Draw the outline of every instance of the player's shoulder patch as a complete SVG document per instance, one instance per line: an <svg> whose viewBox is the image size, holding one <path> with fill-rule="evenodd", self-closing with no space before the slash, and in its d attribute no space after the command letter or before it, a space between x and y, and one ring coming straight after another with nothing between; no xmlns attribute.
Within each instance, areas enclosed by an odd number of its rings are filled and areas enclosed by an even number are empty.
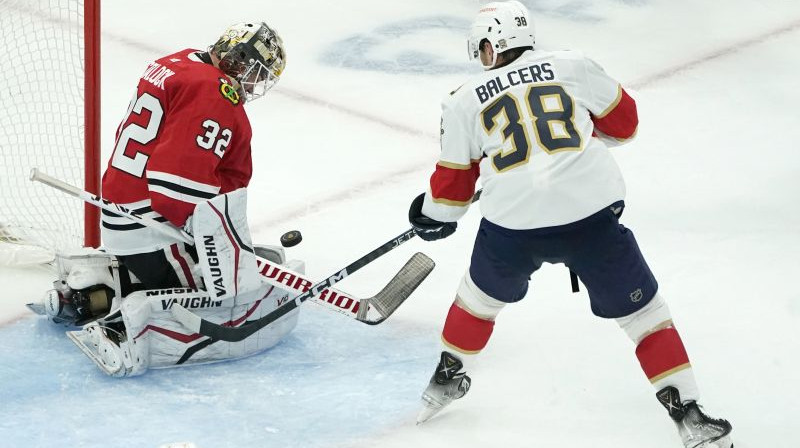
<svg viewBox="0 0 800 448"><path fill-rule="evenodd" d="M230 102L235 106L239 105L241 103L241 99L239 94L236 89L230 82L227 78L221 77L219 79L219 91L223 98L224 98Z"/></svg>

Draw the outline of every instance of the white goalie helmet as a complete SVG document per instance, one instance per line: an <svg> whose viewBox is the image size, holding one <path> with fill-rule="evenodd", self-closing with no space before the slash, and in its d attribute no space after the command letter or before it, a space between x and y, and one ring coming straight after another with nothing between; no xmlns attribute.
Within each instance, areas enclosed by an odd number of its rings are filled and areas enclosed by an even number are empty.
<svg viewBox="0 0 800 448"><path fill-rule="evenodd" d="M483 40L488 40L494 50L494 55L490 65L484 65L484 70L494 67L498 54L513 48L526 47L532 47L535 42L535 27L526 7L517 0L501 2L491 2L482 6L472 25L468 41L469 60L480 59L480 45Z"/></svg>
<svg viewBox="0 0 800 448"><path fill-rule="evenodd" d="M278 34L264 22L257 23L238 23L231 26L226 30L216 43L209 47L208 51L219 59L219 68L231 78L240 95L248 102L258 98L262 96L277 83L285 67L286 61L286 56L282 41Z"/></svg>

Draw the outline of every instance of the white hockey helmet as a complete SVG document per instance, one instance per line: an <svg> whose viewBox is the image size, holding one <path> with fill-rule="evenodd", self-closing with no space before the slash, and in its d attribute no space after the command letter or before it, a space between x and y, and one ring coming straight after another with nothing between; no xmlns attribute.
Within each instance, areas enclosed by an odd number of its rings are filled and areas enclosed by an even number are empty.
<svg viewBox="0 0 800 448"><path fill-rule="evenodd" d="M230 26L223 34L216 43L209 47L209 52L219 59L219 68L231 78L240 95L247 101L251 101L262 96L277 83L285 67L286 61L286 56L282 41L278 34L264 22L258 23L238 23Z"/></svg>
<svg viewBox="0 0 800 448"><path fill-rule="evenodd" d="M535 27L526 7L518 1L513 0L502 2L491 2L482 6L472 25L468 41L469 60L480 59L480 45L483 40L488 40L494 50L494 55L490 66L484 65L484 69L490 69L494 67L498 54L513 48L526 47L532 47L535 42Z"/></svg>

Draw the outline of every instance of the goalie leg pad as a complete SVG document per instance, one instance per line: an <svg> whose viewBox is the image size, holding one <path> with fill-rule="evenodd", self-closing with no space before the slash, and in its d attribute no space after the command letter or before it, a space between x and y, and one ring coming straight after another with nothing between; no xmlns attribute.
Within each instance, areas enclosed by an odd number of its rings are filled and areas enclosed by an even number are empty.
<svg viewBox="0 0 800 448"><path fill-rule="evenodd" d="M258 288L261 284L246 216L247 198L245 189L238 189L197 205L192 216L191 224L206 288L216 299L223 300Z"/></svg>
<svg viewBox="0 0 800 448"><path fill-rule="evenodd" d="M232 325L240 325L248 320L258 318L270 312L289 299L289 293L266 284L263 288L235 298L218 301L204 292L182 288L138 291L126 296L120 309L108 318L116 322L101 320L85 325L81 331L68 332L70 339L106 374L116 377L127 377L139 375L151 368L164 368L217 362L249 356L263 351L275 345L294 329L298 321L299 309L294 310L245 340L234 343L214 340L188 331L178 322L174 320L169 310L174 304L179 303L205 318ZM117 322L125 324L116 334L108 329Z"/></svg>
<svg viewBox="0 0 800 448"><path fill-rule="evenodd" d="M112 264L113 258L110 254L91 248L82 248L56 254L56 259L59 271L59 276L72 290L79 290L102 284L112 288L114 287L114 280L110 268Z"/></svg>
<svg viewBox="0 0 800 448"><path fill-rule="evenodd" d="M233 298L220 301L201 292L175 294L151 295L157 291L146 291L126 299L122 309L127 331L135 346L143 347L142 351L147 353L147 368L164 368L185 365L210 363L249 356L267 349L275 345L296 326L299 309L291 312L247 339L235 343L211 339L189 331L173 318L169 308L178 303L205 319L234 326L238 326L267 314L289 299L289 293L272 286L265 285L257 290Z"/></svg>
<svg viewBox="0 0 800 448"><path fill-rule="evenodd" d="M118 351L112 351L113 347L101 343L99 337L110 332L97 332L87 325L81 332L70 332L70 337L86 355L107 374L118 377L139 375L151 368L164 368L195 364L209 363L245 357L261 352L275 345L296 327L300 309L296 309L242 341L233 343L215 340L190 332L174 319L170 310L173 305L179 304L206 319L237 326L267 314L291 299L294 293L263 283L258 289L228 299L218 300L207 292L184 288L136 291L125 297L120 308L98 323L101 327L123 322L124 326L118 337L110 340L119 339ZM296 271L304 271L303 263L293 259L286 266ZM122 360L122 366L114 362L114 356Z"/></svg>

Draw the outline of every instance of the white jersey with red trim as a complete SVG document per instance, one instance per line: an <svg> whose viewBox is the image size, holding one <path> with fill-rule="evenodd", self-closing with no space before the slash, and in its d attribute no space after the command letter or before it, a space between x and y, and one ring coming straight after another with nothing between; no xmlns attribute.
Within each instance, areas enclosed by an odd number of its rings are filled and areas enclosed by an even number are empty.
<svg viewBox="0 0 800 448"><path fill-rule="evenodd" d="M482 179L483 191L480 203L482 214L491 222L510 229L531 229L567 224L584 218L625 197L625 185L620 171L605 142L621 143L635 135L638 121L635 103L617 81L607 75L600 66L578 52L566 51L553 52L536 50L525 52L511 64L485 72L475 77L444 99L442 107L441 152L422 210L425 215L443 222L455 221L467 211L478 177Z"/></svg>
<svg viewBox="0 0 800 448"><path fill-rule="evenodd" d="M252 171L250 143L252 134L250 124L243 107L243 101L222 71L202 60L199 50L187 49L159 59L149 64L138 82L136 93L118 130L114 152L103 177L102 192L104 198L156 220L182 226L193 212L195 205L216 196L248 185ZM127 255L156 251L173 244L175 240L118 215L103 210L101 229L104 246L113 255Z"/></svg>

